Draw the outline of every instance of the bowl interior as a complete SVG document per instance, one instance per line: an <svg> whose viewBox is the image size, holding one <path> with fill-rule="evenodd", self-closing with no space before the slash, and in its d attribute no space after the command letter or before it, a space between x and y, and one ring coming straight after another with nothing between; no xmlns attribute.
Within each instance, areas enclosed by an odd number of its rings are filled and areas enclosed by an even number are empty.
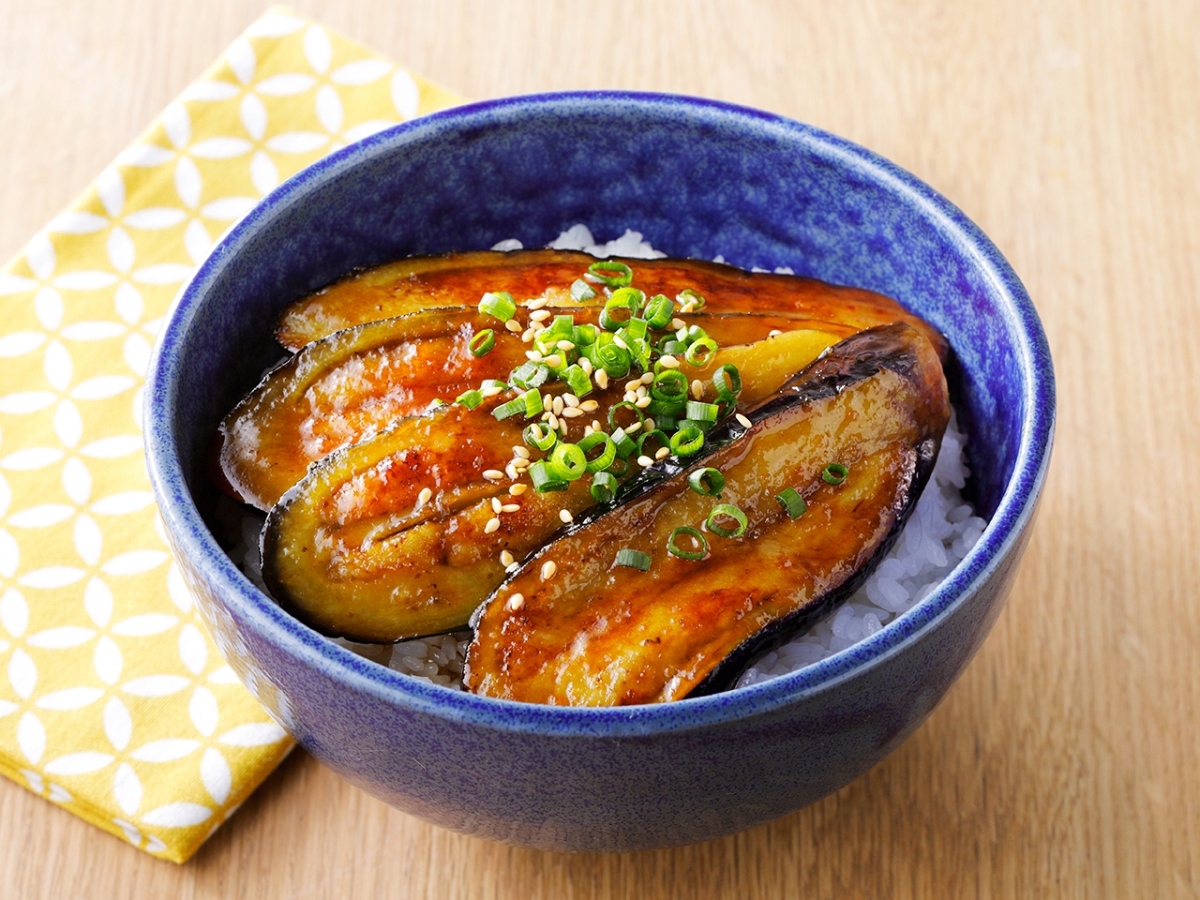
<svg viewBox="0 0 1200 900"><path fill-rule="evenodd" d="M723 259L746 268L790 267L799 274L888 293L935 324L950 340L956 356L950 372L954 398L971 439L972 500L989 517L1005 502L1020 510L1032 504L1048 452L1053 412L1053 385L1042 331L1022 286L993 245L955 208L917 179L857 146L790 120L711 102L667 96L586 94L520 98L452 110L376 135L313 166L282 186L229 233L186 290L166 331L155 368L152 422L199 509L205 512L216 495L205 474L207 454L218 422L278 353L269 331L283 305L351 270L411 254L481 249L515 236L527 247L543 246L574 223L586 223L601 240L635 229L670 256ZM1008 536L1000 534L978 549L977 554L995 553Z"/></svg>

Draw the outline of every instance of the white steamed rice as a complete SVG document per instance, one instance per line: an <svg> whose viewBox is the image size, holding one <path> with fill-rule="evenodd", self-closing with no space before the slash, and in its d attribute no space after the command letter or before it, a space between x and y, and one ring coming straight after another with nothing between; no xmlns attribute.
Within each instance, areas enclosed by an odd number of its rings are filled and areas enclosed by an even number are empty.
<svg viewBox="0 0 1200 900"><path fill-rule="evenodd" d="M742 674L737 686L754 684L804 668L841 651L876 632L923 600L957 565L980 538L987 524L961 496L969 474L965 457L965 438L952 414L932 477L892 550L855 594L808 632L766 654ZM463 665L471 634L466 631L388 645L361 644L336 638L335 642L373 661L420 680L461 688ZM231 557L258 587L267 593L261 574L260 536L266 517L220 497L216 517L224 529ZM618 240L597 244L587 226L576 225L561 234L549 247L584 251L599 257L658 258L666 255L657 251L637 232L628 230ZM494 246L495 250L522 250L520 240L505 240ZM791 269L779 268L774 271L791 275Z"/></svg>

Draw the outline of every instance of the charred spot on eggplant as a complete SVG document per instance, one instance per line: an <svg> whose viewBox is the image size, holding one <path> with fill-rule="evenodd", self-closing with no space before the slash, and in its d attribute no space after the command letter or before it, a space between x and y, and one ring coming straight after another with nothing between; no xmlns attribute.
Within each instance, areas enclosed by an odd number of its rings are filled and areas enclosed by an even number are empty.
<svg viewBox="0 0 1200 900"><path fill-rule="evenodd" d="M471 619L476 631L469 653L464 686L481 695L524 701L573 705L619 705L666 701L725 688L756 654L821 617L857 585L896 537L929 475L950 412L938 352L915 329L899 324L865 331L838 344L749 414L750 427L732 421L711 432L703 455L685 462L669 458L639 475L617 503L592 510L505 581ZM707 465L723 471L726 482L721 502L737 506L748 520L741 538L722 537L710 530L703 560L677 559L664 550L673 527L701 525L715 500L688 488L687 473ZM783 486L794 486L807 500L807 513L793 520L781 508L774 496ZM615 564L618 547L649 556L648 571ZM819 476L831 461L847 466L848 478L832 485ZM546 562L554 562L552 579L541 577Z"/></svg>

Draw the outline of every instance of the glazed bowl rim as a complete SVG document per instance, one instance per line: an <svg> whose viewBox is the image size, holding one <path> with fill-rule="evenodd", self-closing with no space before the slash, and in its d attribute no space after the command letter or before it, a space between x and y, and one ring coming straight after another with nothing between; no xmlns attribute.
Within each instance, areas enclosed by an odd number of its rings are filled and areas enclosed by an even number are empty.
<svg viewBox="0 0 1200 900"><path fill-rule="evenodd" d="M1032 515L1046 475L1054 434L1055 383L1048 345L1039 318L1020 280L992 242L955 206L915 176L869 150L817 128L782 116L720 101L671 94L612 91L583 91L524 95L459 106L386 129L324 157L285 181L227 231L179 294L165 320L148 370L144 420L147 466L163 520L182 551L201 571L225 606L250 623L299 664L314 667L349 688L414 711L480 727L567 736L625 736L701 727L773 711L832 689L904 652L975 594L1014 549ZM611 708L563 708L484 698L417 680L357 656L299 622L253 585L221 548L202 519L188 489L170 426L182 376L178 356L209 289L232 259L274 217L349 170L407 144L436 139L443 134L540 113L631 109L647 113L695 116L721 125L774 134L884 187L918 212L974 264L999 299L1008 330L1018 337L1016 352L1025 407L1016 462L998 505L981 538L962 561L926 598L871 636L819 662L762 683L710 696L664 704Z"/></svg>

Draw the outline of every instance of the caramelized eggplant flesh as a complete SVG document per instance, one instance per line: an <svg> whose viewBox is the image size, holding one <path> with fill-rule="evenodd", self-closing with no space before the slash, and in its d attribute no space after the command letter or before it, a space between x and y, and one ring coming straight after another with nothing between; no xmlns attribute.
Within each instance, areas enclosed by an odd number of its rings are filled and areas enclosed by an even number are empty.
<svg viewBox="0 0 1200 900"><path fill-rule="evenodd" d="M349 327L437 307L475 307L486 291L507 291L520 301L544 296L554 311L569 311L584 306L602 306L606 296L603 287L593 284L597 296L581 305L571 298L570 288L597 258L575 251L533 250L508 252L480 251L445 256L415 257L357 272L290 305L277 324L276 339L290 351ZM675 299L685 288L695 290L706 298L705 311L719 313L769 313L801 319L794 327L833 331L842 326L842 335L901 320L921 330L945 359L946 345L943 337L931 326L888 297L867 290L832 285L814 279L774 273L753 273L722 264L694 260L664 259L620 259L634 270L633 285L651 296L662 294Z"/></svg>
<svg viewBox="0 0 1200 900"><path fill-rule="evenodd" d="M750 414L750 428L732 422L712 433L711 450L685 468L672 458L642 473L618 505L596 510L528 560L477 610L465 676L466 689L491 697L559 705L626 705L668 701L728 687L749 660L772 644L812 624L856 588L897 535L931 471L949 414L945 381L936 351L915 329L899 324L863 332L840 343ZM702 529L716 503L736 505L745 515L748 527L740 537L723 537L706 528L707 551L701 560L680 559L667 551L672 532L681 525ZM726 484L719 500L690 489L687 475L701 466L723 472ZM806 499L807 511L793 520L775 496L790 486ZM617 564L618 550L626 548L647 554L649 570ZM831 462L849 470L842 484L830 484L822 475ZM676 545L689 552L697 547L680 536Z"/></svg>
<svg viewBox="0 0 1200 900"><path fill-rule="evenodd" d="M512 370L525 362L530 345L495 319L470 308L432 310L357 326L313 342L272 371L230 412L219 428L216 453L227 494L265 511L306 474L308 466L334 451L388 428L401 418L426 412L435 401L449 401L489 379L506 380ZM703 328L724 347L765 340L774 330L795 335L796 320L776 315L719 315L690 313L688 321ZM819 352L843 335L838 332L801 330L799 338L777 336L775 359L794 354L801 345ZM493 329L495 344L490 352L477 357L469 351L471 339L485 329ZM597 308L576 312L576 324L595 324ZM529 325L528 310L520 307L515 318L522 331ZM695 377L711 376L713 365L695 370ZM747 354L734 351L727 361L736 363ZM765 347L753 355L769 365ZM767 385L780 383L774 374ZM603 420L608 408L596 411ZM757 380L755 371L743 375Z"/></svg>
<svg viewBox="0 0 1200 900"><path fill-rule="evenodd" d="M388 642L462 628L473 611L504 579L503 551L522 561L563 530L563 512L576 517L593 505L589 475L569 483L568 489L541 494L530 488L528 478L512 478L513 448L523 446L524 416L496 420L490 410L515 395L507 391L473 410L454 405L402 420L391 428L336 451L310 467L302 480L286 492L268 516L263 545L263 575L270 590L286 609L321 632L367 642ZM738 408L750 410L838 340L825 332L784 332L757 343L721 348L698 373L708 374L727 362L737 366L744 382ZM599 405L590 415L606 423L608 406L622 399L622 384L595 393ZM581 438L586 418L566 419L567 441ZM515 483L526 486L517 496L508 491Z"/></svg>

